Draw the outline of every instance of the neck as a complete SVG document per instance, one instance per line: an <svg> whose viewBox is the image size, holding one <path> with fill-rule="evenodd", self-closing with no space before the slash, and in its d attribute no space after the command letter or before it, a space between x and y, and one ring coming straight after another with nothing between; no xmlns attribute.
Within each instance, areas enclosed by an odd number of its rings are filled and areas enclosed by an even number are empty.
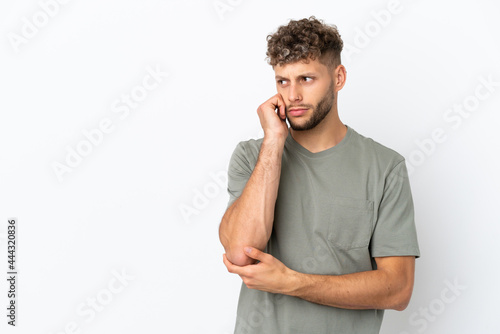
<svg viewBox="0 0 500 334"><path fill-rule="evenodd" d="M347 132L347 127L340 121L336 108L334 108L323 120L322 122L312 129L304 131L297 131L290 128L291 135L295 141L312 153L317 153L335 146L342 141Z"/></svg>

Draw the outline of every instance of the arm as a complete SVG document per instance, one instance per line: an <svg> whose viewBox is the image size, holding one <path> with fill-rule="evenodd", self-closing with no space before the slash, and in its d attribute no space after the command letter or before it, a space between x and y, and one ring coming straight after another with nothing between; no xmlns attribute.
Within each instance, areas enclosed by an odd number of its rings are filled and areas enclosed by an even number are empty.
<svg viewBox="0 0 500 334"><path fill-rule="evenodd" d="M413 288L415 260L415 256L399 256L375 258L377 265L376 270L355 273L343 275L319 275L299 273L288 268L282 263L271 255L250 247L247 252L248 256L260 261L258 264L240 267L230 263L224 256L224 262L229 272L238 274L249 288L275 293L279 293L297 297L312 302L329 306L348 309L387 309L404 310L409 302Z"/></svg>
<svg viewBox="0 0 500 334"><path fill-rule="evenodd" d="M284 144L289 131L285 121L285 105L280 95L276 95L257 108L261 124L264 130L264 137L256 165L241 195L227 210L222 219L219 229L219 237L229 259L233 263L239 265L246 265L255 262L243 252L244 245L251 245L257 249L264 250L271 234L274 217L274 211L281 171L281 163ZM274 111L279 107L279 115Z"/></svg>
<svg viewBox="0 0 500 334"><path fill-rule="evenodd" d="M315 275L296 273L290 277L288 286L289 294L309 301L325 305L350 309L393 309L401 311L405 309L410 300L413 288L415 257L392 257L376 258L377 266L376 270L336 276L324 275Z"/></svg>

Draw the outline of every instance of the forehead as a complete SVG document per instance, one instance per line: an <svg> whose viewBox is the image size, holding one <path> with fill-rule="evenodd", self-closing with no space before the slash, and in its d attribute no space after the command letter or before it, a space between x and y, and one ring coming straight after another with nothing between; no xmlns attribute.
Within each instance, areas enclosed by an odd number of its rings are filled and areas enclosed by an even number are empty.
<svg viewBox="0 0 500 334"><path fill-rule="evenodd" d="M292 63L281 65L274 66L275 75L281 77L293 77L300 76L306 73L310 73L323 74L328 72L327 66L323 64L317 59L314 60L308 59L308 62L304 61L304 60Z"/></svg>

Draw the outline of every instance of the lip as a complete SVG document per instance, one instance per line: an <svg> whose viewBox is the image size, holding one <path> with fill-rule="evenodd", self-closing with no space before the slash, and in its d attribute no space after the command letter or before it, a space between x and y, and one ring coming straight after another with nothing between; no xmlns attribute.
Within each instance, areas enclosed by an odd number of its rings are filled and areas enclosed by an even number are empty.
<svg viewBox="0 0 500 334"><path fill-rule="evenodd" d="M289 110L289 115L294 117L301 116L306 113L308 109L306 108L294 108Z"/></svg>

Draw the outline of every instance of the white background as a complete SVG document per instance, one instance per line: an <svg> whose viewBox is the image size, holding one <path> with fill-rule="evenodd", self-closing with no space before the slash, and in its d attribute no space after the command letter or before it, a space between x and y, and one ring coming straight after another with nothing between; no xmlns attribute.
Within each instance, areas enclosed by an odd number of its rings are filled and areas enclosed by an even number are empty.
<svg viewBox="0 0 500 334"><path fill-rule="evenodd" d="M411 177L421 252L412 302L404 312L387 311L381 333L499 333L498 312L499 285L498 252L500 186L499 169L500 43L499 2L491 0L459 1L402 0L394 6L389 0L361 1L126 0L90 1L1 1L0 86L0 258L3 278L7 270L6 235L8 217L18 218L18 327L7 326L7 280L0 280L1 333L232 333L241 279L226 272L216 229L227 204L224 172L237 142L262 135L255 109L275 92L272 68L265 62L266 36L290 20L314 15L328 23L336 24L349 51L342 54L348 82L339 95L340 118L360 133L400 152L414 168ZM70 151L79 147L86 155L59 179L53 165L64 164ZM83 132L96 130L106 118L113 128L89 146ZM150 69L164 73L151 91L140 88ZM141 98L134 109L125 107L121 96L134 93ZM470 109L461 116L451 108L465 104ZM438 142L430 143L435 132L440 133ZM126 279L115 280L119 272L124 272ZM489 79L495 83L488 88L482 82ZM397 9L383 16L388 7Z"/></svg>

